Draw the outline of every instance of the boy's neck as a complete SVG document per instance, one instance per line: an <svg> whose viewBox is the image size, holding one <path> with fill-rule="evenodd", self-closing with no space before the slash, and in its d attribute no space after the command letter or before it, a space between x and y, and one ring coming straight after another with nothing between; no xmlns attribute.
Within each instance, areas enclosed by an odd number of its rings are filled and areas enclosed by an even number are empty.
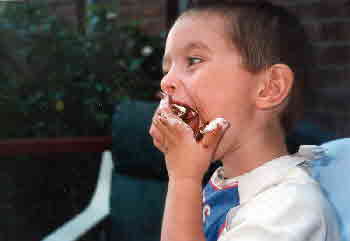
<svg viewBox="0 0 350 241"><path fill-rule="evenodd" d="M224 174L226 178L230 178L234 177L239 176L252 170L264 164L265 163L282 156L289 154L285 142L285 136L284 131L280 128L268 128L264 131L262 131L257 134L255 133L241 143L240 142L239 148L225 156L222 161L224 169Z"/></svg>

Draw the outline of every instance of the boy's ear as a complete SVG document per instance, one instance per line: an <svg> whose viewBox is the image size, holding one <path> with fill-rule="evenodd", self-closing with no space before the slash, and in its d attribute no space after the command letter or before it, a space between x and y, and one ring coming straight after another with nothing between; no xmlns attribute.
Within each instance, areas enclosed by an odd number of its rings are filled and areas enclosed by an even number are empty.
<svg viewBox="0 0 350 241"><path fill-rule="evenodd" d="M261 78L258 85L257 94L256 104L259 109L269 109L274 108L278 106L287 99L292 87L294 79L294 74L290 67L284 64L275 64L270 67L261 73Z"/></svg>

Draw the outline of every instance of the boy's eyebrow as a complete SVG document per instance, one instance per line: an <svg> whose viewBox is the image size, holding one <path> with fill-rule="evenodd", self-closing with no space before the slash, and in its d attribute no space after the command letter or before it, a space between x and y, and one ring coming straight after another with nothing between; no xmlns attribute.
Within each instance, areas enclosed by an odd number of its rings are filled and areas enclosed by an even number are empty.
<svg viewBox="0 0 350 241"><path fill-rule="evenodd" d="M208 51L210 51L210 48L204 43L200 41L195 41L197 42L192 42L188 43L184 48L184 52L185 50L186 52L191 50L196 49Z"/></svg>
<svg viewBox="0 0 350 241"><path fill-rule="evenodd" d="M210 48L207 45L202 42L198 41L194 42L191 42L186 45L182 50L182 51L186 53L189 51L196 49L207 51L211 52ZM163 69L170 61L170 57L168 55L164 55L163 58L162 63Z"/></svg>

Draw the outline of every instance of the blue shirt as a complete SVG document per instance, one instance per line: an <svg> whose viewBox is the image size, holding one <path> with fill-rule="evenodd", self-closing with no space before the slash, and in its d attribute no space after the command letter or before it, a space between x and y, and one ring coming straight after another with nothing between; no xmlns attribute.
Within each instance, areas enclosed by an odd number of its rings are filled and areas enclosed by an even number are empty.
<svg viewBox="0 0 350 241"><path fill-rule="evenodd" d="M222 187L217 186L210 180L206 186L203 191L203 222L205 235L207 241L217 241L220 234L225 227L226 223L226 217L229 210L239 204L238 183L233 183L229 185Z"/></svg>

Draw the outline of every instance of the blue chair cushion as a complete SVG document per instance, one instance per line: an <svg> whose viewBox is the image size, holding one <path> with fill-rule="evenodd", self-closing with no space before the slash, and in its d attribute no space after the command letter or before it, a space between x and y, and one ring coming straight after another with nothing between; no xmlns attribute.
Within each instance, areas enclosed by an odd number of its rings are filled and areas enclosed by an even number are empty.
<svg viewBox="0 0 350 241"><path fill-rule="evenodd" d="M313 166L312 171L313 176L318 180L325 194L333 205L334 206L341 225L341 233L343 240L350 240L350 206L349 202L350 178L349 172L350 168L350 138L346 138L342 139L338 139L320 145L327 150L327 157L320 160Z"/></svg>
<svg viewBox="0 0 350 241"><path fill-rule="evenodd" d="M160 232L167 188L167 181L158 180L153 178L142 178L125 175L117 173L114 173L112 177L111 213L110 218L112 227L111 230L111 241L156 241L160 240Z"/></svg>
<svg viewBox="0 0 350 241"><path fill-rule="evenodd" d="M287 136L286 141L287 146L290 153L294 153L298 150L300 145L321 145L321 144L331 140L335 139L335 135L333 133L323 129L311 120L305 120L307 119L297 122L295 127L291 133Z"/></svg>
<svg viewBox="0 0 350 241"><path fill-rule="evenodd" d="M150 102L135 100L128 100L119 104L113 116L112 125L112 136L113 140L112 149L115 171L122 174L148 178L149 177L166 180L167 178L167 173L163 155L153 144L152 138L149 134L149 130L154 112L160 102Z"/></svg>

